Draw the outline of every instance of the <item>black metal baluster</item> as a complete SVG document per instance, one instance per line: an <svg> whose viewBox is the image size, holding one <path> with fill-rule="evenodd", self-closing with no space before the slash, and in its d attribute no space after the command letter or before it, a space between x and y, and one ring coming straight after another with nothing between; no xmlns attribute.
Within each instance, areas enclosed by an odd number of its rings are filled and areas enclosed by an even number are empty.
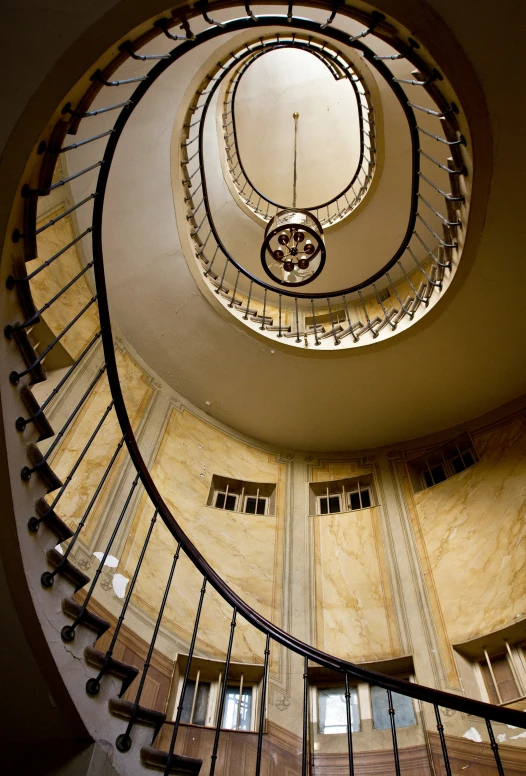
<svg viewBox="0 0 526 776"><path fill-rule="evenodd" d="M28 522L28 529L34 532L38 531L40 523L45 521L48 516L52 513L61 497L65 491L87 452L109 413L113 407L114 403L113 400L105 411L102 417L69 473L65 481L44 515L39 518L31 517Z"/></svg>
<svg viewBox="0 0 526 776"><path fill-rule="evenodd" d="M265 711L268 676L270 648L270 634L267 632L266 640L264 664L264 669L262 685L261 699L259 721L256 765L255 776L260 776L260 772L262 755L262 745L265 716Z"/></svg>
<svg viewBox="0 0 526 776"><path fill-rule="evenodd" d="M352 730L352 719L350 701L350 696L349 679L347 674L345 674L345 694L346 706L347 728L348 755L349 761L349 775L354 776L354 762L353 753Z"/></svg>
<svg viewBox="0 0 526 776"><path fill-rule="evenodd" d="M282 295L280 292L279 297L279 323L278 338L280 338L283 336L282 333Z"/></svg>
<svg viewBox="0 0 526 776"><path fill-rule="evenodd" d="M335 346L339 345L340 344L340 340L338 339L334 324L330 298L327 298L328 307L329 311L329 315L331 323L332 332L335 342Z"/></svg>
<svg viewBox="0 0 526 776"><path fill-rule="evenodd" d="M226 693L227 689L228 675L235 629L236 625L237 607L234 607L228 646L223 680L221 690L219 707L214 739L213 750L211 756L211 763L209 776L214 776L217 758L217 754Z"/></svg>
<svg viewBox="0 0 526 776"><path fill-rule="evenodd" d="M439 734L443 757L446 774L446 776L452 776L451 768L444 733L444 727L442 723L440 714L438 706L434 703L434 708L437 724L437 729Z"/></svg>
<svg viewBox="0 0 526 776"><path fill-rule="evenodd" d="M174 751L183 708L183 704L187 685L194 651L203 602L206 589L207 579L204 577L199 600L189 651L187 658L187 662L183 679L180 696L169 748L167 762L163 776L168 776L170 772L173 759Z"/></svg>
<svg viewBox="0 0 526 776"><path fill-rule="evenodd" d="M33 473L39 470L46 462L61 441L67 430L77 415L92 392L103 373L106 371L106 364L100 369L63 425L46 452L42 457L39 462L32 467L24 466L21 471L21 478L25 481L29 481Z"/></svg>
<svg viewBox="0 0 526 776"><path fill-rule="evenodd" d="M305 655L304 660L303 685L303 718L302 741L302 765L301 772L302 776L307 776L308 768L308 659Z"/></svg>
<svg viewBox="0 0 526 776"><path fill-rule="evenodd" d="M491 723L492 722L488 719L485 720L490 740L490 745L493 752L499 776L505 776L505 774L500 756L499 749L497 742L496 742Z"/></svg>
<svg viewBox="0 0 526 776"><path fill-rule="evenodd" d="M73 623L74 624L64 626L61 631L61 635L64 641L69 642L73 640L75 636L75 631L85 612L105 563L107 557L120 527L140 477L138 472L133 482L125 502L102 557L79 613Z"/></svg>
<svg viewBox="0 0 526 776"><path fill-rule="evenodd" d="M91 194L83 200L73 206L55 218L49 221L41 227L35 230L35 232L28 234L21 233L19 229L15 228L12 235L12 242L17 243L20 239L24 239L29 237L34 238L40 234L48 228L72 213L83 205L95 198L96 192Z"/></svg>
<svg viewBox="0 0 526 776"><path fill-rule="evenodd" d="M53 340L46 348L43 352L28 368L21 372L12 371L8 377L12 385L18 385L20 378L28 374L39 365L53 348L96 300L99 294L96 294L60 333Z"/></svg>
<svg viewBox="0 0 526 776"><path fill-rule="evenodd" d="M125 599L110 645L105 655L104 660L97 677L88 679L86 686L86 690L88 694L94 696L100 691L100 682L106 671L112 657L114 649L135 585L156 521L158 513L158 509L155 510L137 562ZM122 697L128 686L123 683L119 697Z"/></svg>
<svg viewBox="0 0 526 776"><path fill-rule="evenodd" d="M248 296L246 310L245 309L245 314L243 317L244 321L248 319L249 307L251 299L253 285L253 281L250 282L250 283Z"/></svg>
<svg viewBox="0 0 526 776"><path fill-rule="evenodd" d="M181 542L179 542L174 556L155 626L147 656L131 714L125 733L119 735L116 740L117 749L121 752L128 752L132 745L131 732L136 719L142 692L153 653L155 644L165 607L168 597L175 568L180 554Z"/></svg>
<svg viewBox="0 0 526 776"><path fill-rule="evenodd" d="M299 321L298 304L298 300L296 296L295 299L295 307L296 329L296 343L300 343L301 341L299 333Z"/></svg>
<svg viewBox="0 0 526 776"><path fill-rule="evenodd" d="M318 346L321 344L317 334L317 327L315 313L314 301L312 297L311 300L311 305L313 320L313 326L315 342L315 345Z"/></svg>
<svg viewBox="0 0 526 776"><path fill-rule="evenodd" d="M227 306L230 308L233 308L236 293L240 275L240 271L238 269L237 273L231 300ZM247 308L248 310L248 306L247 304ZM246 320L246 315L245 318Z"/></svg>
<svg viewBox="0 0 526 776"><path fill-rule="evenodd" d="M34 271L24 277L19 278L15 278L10 274L6 280L6 286L9 290L13 289L15 285L26 283L32 279L44 269L49 266L58 258L84 237L92 231L92 227L88 227L85 231L56 253L50 258L37 267Z"/></svg>
<svg viewBox="0 0 526 776"><path fill-rule="evenodd" d="M267 288L265 288L264 293L264 301L263 308L262 325L260 326L260 330L265 330L266 307L267 303Z"/></svg>
<svg viewBox="0 0 526 776"><path fill-rule="evenodd" d="M95 491L64 553L61 561L57 567L51 572L47 571L42 574L41 579L41 584L47 588L52 586L54 581L54 577L62 570L90 513L100 493L118 455L125 441L126 435L123 435Z"/></svg>
<svg viewBox="0 0 526 776"><path fill-rule="evenodd" d="M93 261L90 262L51 299L46 303L28 319L21 323L13 325L9 324L4 328L4 333L7 338L11 339L15 332L21 330L25 329L38 323L40 319L41 314L48 309L81 277L93 266Z"/></svg>
<svg viewBox="0 0 526 776"><path fill-rule="evenodd" d="M392 736L394 761L395 763L395 770L396 776L400 776L400 768L399 753L398 749L395 716L395 710L393 705L392 694L391 690L387 689L388 703L388 709L390 717L390 724Z"/></svg>
<svg viewBox="0 0 526 776"><path fill-rule="evenodd" d="M350 317L347 301L345 295L342 295L342 299L343 299L346 316L348 324L352 338L355 343L358 342L358 338L356 336L354 332L352 323Z"/></svg>

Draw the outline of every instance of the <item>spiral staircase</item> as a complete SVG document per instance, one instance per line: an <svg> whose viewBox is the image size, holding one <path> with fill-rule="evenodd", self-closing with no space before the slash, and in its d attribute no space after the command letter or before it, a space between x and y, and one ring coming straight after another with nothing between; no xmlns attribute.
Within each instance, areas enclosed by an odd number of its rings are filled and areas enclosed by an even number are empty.
<svg viewBox="0 0 526 776"><path fill-rule="evenodd" d="M339 675L346 686L348 756L345 773L361 773L353 747L349 683L358 680L387 690L390 720L390 759L384 773L405 773L392 694L410 696L421 704L428 729L439 735L438 773L453 774L448 751L447 719L450 710L482 720L494 764L489 773L505 774L494 725L526 728L524 712L397 679L324 653L265 619L228 586L175 520L148 469L126 404L116 356L105 270L103 227L105 198L118 145L134 112L161 75L203 44L235 42L192 89L180 122L178 191L174 192L180 228L187 231L187 261L210 305L233 325L276 347L334 353L406 337L462 283L470 260L469 231L478 227L486 171L477 172L476 116L465 116L463 103L422 40L388 14L357 4L315 2L297 11L293 3L274 3L270 8L207 2L179 6L130 27L65 94L33 143L9 218L2 264L3 311L2 388L7 467L1 478L9 484L2 542L13 549L6 558L6 576L34 656L19 651L30 681L27 738L39 753L44 740L55 741L62 754L47 752L41 758L52 765L41 772L35 759L20 747L14 755L18 773L41 773L70 757L80 772L138 774L154 769L165 774L226 774L222 744L231 734L221 728L233 644L239 620L262 635L262 687L252 762L241 773L267 774L266 703L270 654L278 647L290 653L302 691L300 748L289 773L312 773L309 734L309 667L318 666ZM316 208L326 228L342 227L370 196L376 169L375 119L367 82L343 54L353 48L388 83L404 115L411 140L411 202L404 239L373 275L352 284L308 292L276 287L226 245L207 193L204 135L207 112L215 95L222 101L223 160L233 191L253 219L266 222L280 205L255 188L244 169L235 131L234 93L251 63L268 51L293 47L313 51L325 64L351 80L360 101L361 146L359 170L344 191ZM186 755L180 747L183 701L197 639L203 603L213 590L231 614L216 726L210 733L206 758ZM180 699L167 734L166 715L141 703L169 596L176 594L177 571L185 557L202 575ZM156 525L162 525L173 557L142 670L115 658L114 651ZM92 598L133 500L140 491L149 506L151 521L116 623L101 618ZM97 568L89 578L74 561L76 544L116 463L130 466L134 476L122 498ZM61 512L61 499L94 445L103 444L109 421L116 418L121 432L100 480L94 484L73 529ZM42 301L35 301L35 286L78 242L88 246L85 265ZM58 477L52 466L53 455L71 425L80 417L91 426L87 442L72 460L66 477ZM44 261L38 252L39 237L66 217L76 218L77 232ZM86 391L78 395L73 388L81 367L96 352L101 363ZM70 207L45 219L38 208L65 187L71 195ZM46 413L53 402L65 401L72 390L75 400L56 428ZM85 409L102 380L107 382L109 403L85 416ZM73 310L66 303L68 290L82 282L87 291ZM63 308L61 330L47 325L47 310ZM99 742L88 771L81 754L89 741ZM5 673L17 668L18 656L11 653L3 662ZM92 119L105 121L102 131L89 129ZM375 41L380 41L389 53L376 54ZM242 44L235 43L237 33L247 34ZM54 686L51 705L45 686ZM133 698L122 698L133 683ZM40 386L50 380L51 388L42 393Z"/></svg>

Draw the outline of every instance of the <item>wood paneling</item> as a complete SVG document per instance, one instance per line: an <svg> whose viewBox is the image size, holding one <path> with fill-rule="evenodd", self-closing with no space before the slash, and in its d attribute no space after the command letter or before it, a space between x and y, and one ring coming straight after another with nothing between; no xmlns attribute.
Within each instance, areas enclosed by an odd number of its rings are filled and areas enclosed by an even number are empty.
<svg viewBox="0 0 526 776"><path fill-rule="evenodd" d="M451 766L453 774L465 774L469 772L469 776L499 776L493 753L488 742L477 743L464 738L447 736L446 743ZM499 744L499 752L505 776L524 776L526 772L526 749L508 745ZM439 736L435 733L428 734L436 776L446 776Z"/></svg>

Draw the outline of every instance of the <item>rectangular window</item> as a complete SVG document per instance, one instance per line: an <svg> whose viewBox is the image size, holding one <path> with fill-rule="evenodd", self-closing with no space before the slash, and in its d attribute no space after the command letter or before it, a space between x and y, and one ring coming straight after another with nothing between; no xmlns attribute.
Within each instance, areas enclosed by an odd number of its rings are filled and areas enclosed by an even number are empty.
<svg viewBox="0 0 526 776"><path fill-rule="evenodd" d="M503 654L489 657L486 652L486 659L480 663L482 674L489 698L491 703L496 704L506 703L518 698L520 695L507 655Z"/></svg>
<svg viewBox="0 0 526 776"><path fill-rule="evenodd" d="M252 699L252 686L237 687L229 686L226 693L224 710L222 723L222 727L226 729L247 731L251 729Z"/></svg>
<svg viewBox="0 0 526 776"><path fill-rule="evenodd" d="M227 492L218 491L216 493L214 506L220 509L224 509L230 511L236 511L238 502L238 496Z"/></svg>
<svg viewBox="0 0 526 776"><path fill-rule="evenodd" d="M338 513L342 511L341 506L340 495L328 495L330 496L320 497L319 502L319 514Z"/></svg>
<svg viewBox="0 0 526 776"><path fill-rule="evenodd" d="M345 687L318 688L318 708L319 730L320 734L339 734L347 732L347 715L345 693ZM354 733L360 731L360 721L358 701L358 696L356 688L350 688L350 694L351 728Z"/></svg>
<svg viewBox="0 0 526 776"><path fill-rule="evenodd" d="M468 432L462 434L455 439L418 457L408 461L408 473L415 493L443 482L447 479L458 474L475 465L479 460Z"/></svg>
<svg viewBox="0 0 526 776"><path fill-rule="evenodd" d="M378 730L389 729L391 725L389 711L388 695L386 689L374 686L371 689L371 694L374 728ZM410 697L393 692L392 696L396 727L398 728L411 726L416 724L413 702Z"/></svg>
<svg viewBox="0 0 526 776"><path fill-rule="evenodd" d="M206 719L210 694L210 683L205 682L197 683L193 680L189 680L186 686L181 717L181 722L204 726L206 723ZM196 683L197 685L197 694L196 691Z"/></svg>

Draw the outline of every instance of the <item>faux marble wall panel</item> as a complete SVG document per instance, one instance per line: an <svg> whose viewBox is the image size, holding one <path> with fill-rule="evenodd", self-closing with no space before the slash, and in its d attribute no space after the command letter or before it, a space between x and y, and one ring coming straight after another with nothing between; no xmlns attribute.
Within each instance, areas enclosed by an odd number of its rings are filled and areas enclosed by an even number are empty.
<svg viewBox="0 0 526 776"><path fill-rule="evenodd" d="M314 517L316 582L317 645L326 651L357 662L374 661L394 656L399 652L393 625L393 614L388 584L384 574L385 562L380 533L378 509L374 508L338 514Z"/></svg>
<svg viewBox="0 0 526 776"><path fill-rule="evenodd" d="M507 625L519 614L524 615L526 607L526 417L522 415L473 434L473 439L481 459L475 466L427 490L411 495L415 506L412 516L416 530L422 532L426 564L431 570L431 584L435 585L451 643L458 643Z"/></svg>
<svg viewBox="0 0 526 776"><path fill-rule="evenodd" d="M151 469L153 478L174 516L201 553L219 575L251 606L263 615L279 624L280 616L285 464L277 462L275 455L241 441L209 424L188 411L173 408L156 459ZM252 481L276 483L276 515L253 515L225 511L206 506L212 474ZM176 544L164 525L157 525L134 594L135 603L153 616L157 613ZM190 639L202 578L185 556L181 556L174 578L174 590L168 601L165 613L165 624L182 637ZM223 657L227 647L231 610L209 586L201 618L198 643L201 650L212 656ZM151 504L144 502L139 506L121 561L120 571L129 578L132 574L151 518ZM239 620L236 630L233 655L236 660L263 662L264 636Z"/></svg>
<svg viewBox="0 0 526 776"><path fill-rule="evenodd" d="M71 280L78 274L82 268L76 244L74 245L34 278L30 283L34 301L38 310L51 299ZM75 284L62 295L58 301L43 314L43 318L55 336L61 332L92 298L92 293L84 275ZM71 217L67 216L48 228L37 237L38 258L26 264L28 273L32 272L56 253L75 239L75 234ZM95 334L99 327L99 322L96 304L90 307L63 337L61 343L72 358L76 358ZM46 214L45 218L37 223L38 229L48 221L59 216L65 209L64 205L59 205L55 211Z"/></svg>
<svg viewBox="0 0 526 776"><path fill-rule="evenodd" d="M314 529L316 630L318 646L328 652L359 662L383 659L399 654L399 648L391 590L380 524L380 509L377 507L338 514L313 517ZM311 469L309 481L321 482L368 474L374 472L374 465L355 460L323 461Z"/></svg>
<svg viewBox="0 0 526 776"><path fill-rule="evenodd" d="M75 528L89 503L122 436L115 412L111 410L59 502L57 512L71 528ZM56 474L64 481L111 401L111 393L104 374L98 382L52 459L51 465ZM116 350L116 357L124 397L132 425L136 429L152 395L152 390L144 372L128 354ZM89 543L119 472L128 456L125 447L120 453L83 529L82 536L84 543ZM50 502L55 494L51 493L47 497Z"/></svg>

